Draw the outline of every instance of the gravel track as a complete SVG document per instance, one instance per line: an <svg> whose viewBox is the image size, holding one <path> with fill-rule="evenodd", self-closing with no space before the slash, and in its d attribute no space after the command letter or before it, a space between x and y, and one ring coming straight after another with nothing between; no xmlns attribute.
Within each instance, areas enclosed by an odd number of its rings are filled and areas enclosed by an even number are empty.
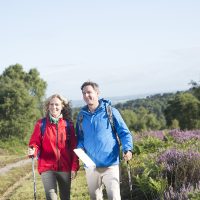
<svg viewBox="0 0 200 200"><path fill-rule="evenodd" d="M9 199L9 195L10 197L14 191L20 186L22 185L24 181L28 179L30 176L31 178L32 172L29 173L25 176L21 178L10 187L9 187L5 193L4 193L2 197L0 197L0 200L7 200Z"/></svg>
<svg viewBox="0 0 200 200"><path fill-rule="evenodd" d="M32 174L32 172L29 173L25 175L25 176L21 178L10 187L7 190L3 195L4 196L0 197L0 200L5 200L9 199L8 197L21 185L22 185L25 180L29 178ZM25 160L21 160L17 162L9 164L4 167L0 168L0 175L3 175L8 172L12 169L18 167L20 167L32 162L32 160L30 159L23 159Z"/></svg>
<svg viewBox="0 0 200 200"><path fill-rule="evenodd" d="M31 162L31 159L26 159L13 163L9 164L2 168L0 168L0 175L5 173L12 169L13 168L22 166L27 164Z"/></svg>

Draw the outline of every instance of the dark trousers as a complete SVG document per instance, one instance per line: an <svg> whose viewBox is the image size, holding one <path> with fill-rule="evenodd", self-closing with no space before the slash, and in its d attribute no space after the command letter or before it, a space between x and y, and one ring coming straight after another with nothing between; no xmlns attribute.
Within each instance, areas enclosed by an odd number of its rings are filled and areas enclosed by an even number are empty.
<svg viewBox="0 0 200 200"><path fill-rule="evenodd" d="M70 200L70 196L71 180L71 174L66 172L48 171L41 173L42 180L44 187L45 192L47 200L57 200L57 183L58 185L59 191L59 195L61 200Z"/></svg>

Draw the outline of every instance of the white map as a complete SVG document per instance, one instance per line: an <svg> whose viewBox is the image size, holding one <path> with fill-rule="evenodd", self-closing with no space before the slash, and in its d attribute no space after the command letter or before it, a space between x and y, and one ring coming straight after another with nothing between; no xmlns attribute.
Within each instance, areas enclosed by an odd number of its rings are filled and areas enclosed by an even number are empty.
<svg viewBox="0 0 200 200"><path fill-rule="evenodd" d="M76 154L86 166L86 167L90 168L94 168L97 166L95 164L85 152L80 148L76 149L74 149L74 151Z"/></svg>

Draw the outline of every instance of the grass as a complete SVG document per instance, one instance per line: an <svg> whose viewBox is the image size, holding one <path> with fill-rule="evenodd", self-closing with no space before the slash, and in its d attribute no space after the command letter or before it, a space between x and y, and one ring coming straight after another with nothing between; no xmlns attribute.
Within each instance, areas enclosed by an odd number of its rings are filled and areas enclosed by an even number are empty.
<svg viewBox="0 0 200 200"><path fill-rule="evenodd" d="M26 159L27 157L28 156L24 156L10 155L0 155L0 168L1 168L9 164L14 163L23 159Z"/></svg>
<svg viewBox="0 0 200 200"><path fill-rule="evenodd" d="M1 200L27 200L34 199L33 179L31 162L29 164L15 168L12 169L8 172L4 174L0 175L0 194ZM72 181L71 190L71 200L88 200L90 199L89 195L85 176L85 172L82 164L81 163L81 167L78 172L77 177ZM44 200L45 198L45 194L43 186L40 175L38 173L36 168L37 162L35 162L36 182L36 188L37 200ZM1 163L7 163L11 161L16 159L16 155L11 155L13 156L5 155L7 156L0 155L2 159ZM60 200L59 197L58 200ZM2 196L5 195L4 197Z"/></svg>
<svg viewBox="0 0 200 200"><path fill-rule="evenodd" d="M89 197L85 176L85 173L83 169L81 168L79 171L77 176L75 180L72 181L71 196L71 200L87 200L91 199ZM33 199L33 195L34 191L33 186L33 178L32 176L25 181L24 181L23 185L21 185L16 191L15 190L11 196L9 196L9 200L28 200ZM36 188L37 200L44 200L45 198L44 188L43 187L40 175L37 172L36 175Z"/></svg>
<svg viewBox="0 0 200 200"><path fill-rule="evenodd" d="M33 192L33 181L32 168L31 163L26 165L11 169L9 172L0 175L0 200L27 200L34 199ZM15 139L14 137L9 140L0 140L0 168L1 168L11 163L13 163L23 159L27 158L26 153L27 155L27 145L23 142ZM71 192L71 200L88 200L90 199L89 195L86 181L85 174L82 163L80 163L81 167L75 180L72 181ZM45 194L43 186L40 175L38 173L35 169L36 175L36 182L37 196L37 200L45 200ZM35 166L36 164L38 162L35 162Z"/></svg>
<svg viewBox="0 0 200 200"><path fill-rule="evenodd" d="M7 139L0 139L0 154L3 155L3 154L10 155L15 155L22 156L27 155L27 146L26 142L21 140L17 138L13 138L15 137Z"/></svg>
<svg viewBox="0 0 200 200"><path fill-rule="evenodd" d="M5 193L7 195L3 198L5 199L14 200L22 200L20 199L27 200L34 199L33 196L33 181L32 168L31 163L24 166L19 166L21 167L11 169L9 172L0 175L0 195L2 198ZM72 181L71 192L71 200L90 200L89 196L85 177L85 172L83 168L84 167L81 167L75 180ZM40 175L38 173L36 168L37 162L35 162L36 181L37 199L37 200L41 200L45 199L45 194L43 186ZM0 165L1 167L12 162L12 161L15 162L18 157L18 153L17 155L10 155L6 152L4 156L4 151L5 150L1 149L0 155L1 153L0 158L1 160Z"/></svg>
<svg viewBox="0 0 200 200"><path fill-rule="evenodd" d="M31 164L27 164L26 166L22 166L18 168L14 168L9 171L8 173L1 175L0 176L0 196L1 196L6 192L8 188L12 187L14 183L18 182L21 178L25 176L29 173L31 172Z"/></svg>
<svg viewBox="0 0 200 200"><path fill-rule="evenodd" d="M87 185L85 176L85 172L83 168L81 168L78 173L76 179L72 181L71 194L71 199L74 200L87 200L91 199L89 197Z"/></svg>
<svg viewBox="0 0 200 200"><path fill-rule="evenodd" d="M27 145L23 142L18 139L14 138L12 138L8 140L0 140L0 168L1 168L11 163L14 163L21 160L29 158L27 156Z"/></svg>
<svg viewBox="0 0 200 200"><path fill-rule="evenodd" d="M0 175L0 197L5 200L27 200L34 199L33 194L33 181L32 168L31 163L26 165L11 169L9 172ZM71 192L71 200L90 200L85 176L85 172L82 165L78 173L76 179L72 181ZM0 168L6 165L17 161L26 157L24 153L26 147L22 147L19 151L15 152L14 150L6 149L6 146L8 146L8 143L4 143L0 141ZM35 162L36 182L37 196L37 200L45 200L45 194L43 186L40 175L38 173L36 168L37 162ZM18 142L14 141L12 144L18 148ZM5 148L1 148L2 146ZM2 196L5 195L7 196Z"/></svg>
<svg viewBox="0 0 200 200"><path fill-rule="evenodd" d="M27 200L34 199L33 179L33 178L32 174L26 181L24 181L23 185L22 185L15 191L9 196L9 200ZM43 186L42 184L40 175L37 172L36 175L36 190L37 200L44 200L45 198Z"/></svg>

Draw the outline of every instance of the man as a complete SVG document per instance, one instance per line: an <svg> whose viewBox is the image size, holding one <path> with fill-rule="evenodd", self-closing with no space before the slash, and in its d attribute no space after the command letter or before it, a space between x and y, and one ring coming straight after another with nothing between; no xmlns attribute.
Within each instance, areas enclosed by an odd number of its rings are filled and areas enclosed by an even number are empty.
<svg viewBox="0 0 200 200"><path fill-rule="evenodd" d="M121 142L124 160L127 161L132 158L132 153L133 143L132 136L121 116L117 109L110 107L112 111L112 116L114 125L113 129L109 119L109 114L107 109L111 104L109 100L99 99L99 88L97 83L92 82L88 81L83 83L81 87L83 98L87 105L82 108L78 116L77 120L76 131L77 129L78 144L77 148L83 149L88 156L93 160L96 165L96 169L90 168L85 168L87 181L90 197L93 200L99 200L103 199L102 189L105 184L107 195L109 200L121 200L120 194L119 167L119 145L117 139L117 134ZM114 128L116 132L113 130Z"/></svg>

